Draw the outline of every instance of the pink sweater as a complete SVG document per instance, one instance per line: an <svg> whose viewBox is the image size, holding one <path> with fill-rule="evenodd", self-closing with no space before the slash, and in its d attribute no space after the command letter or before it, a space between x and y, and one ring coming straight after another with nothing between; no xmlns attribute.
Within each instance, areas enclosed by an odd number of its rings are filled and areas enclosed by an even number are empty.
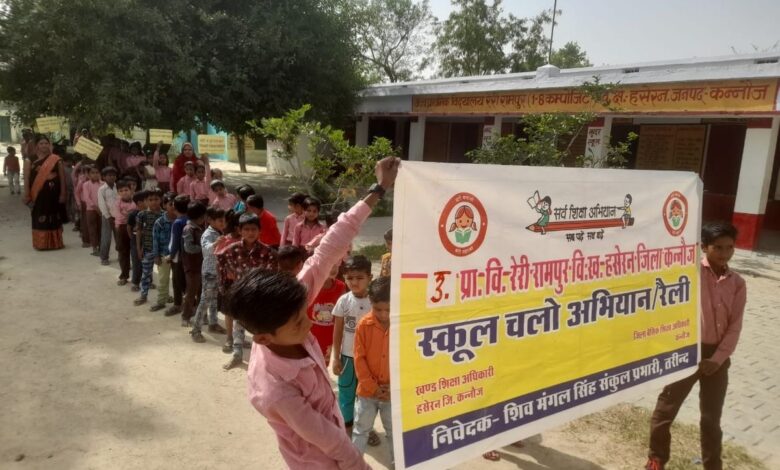
<svg viewBox="0 0 780 470"><path fill-rule="evenodd" d="M135 209L136 207L135 203L132 200L128 201L124 201L120 198L118 198L111 211L112 218L114 217L116 227L127 224L128 216L129 212Z"/></svg>
<svg viewBox="0 0 780 470"><path fill-rule="evenodd" d="M701 311L702 343L718 345L717 349L711 359L720 365L735 351L742 327L742 323L746 301L746 282L736 273L730 270L719 278L710 267L707 258L704 257L701 264Z"/></svg>
<svg viewBox="0 0 780 470"><path fill-rule="evenodd" d="M292 213L286 217L284 222L281 241L280 246L290 245L293 243L294 231L297 224L303 221L305 217L303 214L299 215Z"/></svg>
<svg viewBox="0 0 780 470"><path fill-rule="evenodd" d="M103 182L99 181L95 182L88 180L82 184L80 197L81 201L86 204L86 210L91 211L98 211L98 191Z"/></svg>
<svg viewBox="0 0 780 470"><path fill-rule="evenodd" d="M248 372L250 402L266 419L277 435L280 451L289 468L313 470L337 469L360 470L370 469L347 436L343 419L333 392L322 352L314 336L309 334L303 345L309 356L302 359L291 359L280 357L261 344L254 342ZM308 304L311 305L328 276L331 267L338 261L370 214L371 208L361 200L332 226L313 255L308 259L297 278L308 290Z"/></svg>

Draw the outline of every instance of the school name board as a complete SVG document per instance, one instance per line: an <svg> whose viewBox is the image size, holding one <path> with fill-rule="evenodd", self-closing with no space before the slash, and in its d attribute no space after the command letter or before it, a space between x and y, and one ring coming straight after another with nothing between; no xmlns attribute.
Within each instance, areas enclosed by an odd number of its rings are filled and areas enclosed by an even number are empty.
<svg viewBox="0 0 780 470"><path fill-rule="evenodd" d="M699 363L699 248L701 184L696 174L687 172L631 171L403 162L394 194L394 242L391 309L391 382L396 468L442 469L614 404L632 394L651 390L692 373Z"/></svg>
<svg viewBox="0 0 780 470"><path fill-rule="evenodd" d="M706 138L706 125L641 125L639 135L635 169L644 169L673 170L690 171L700 173Z"/></svg>
<svg viewBox="0 0 780 470"><path fill-rule="evenodd" d="M775 110L778 87L778 79L762 79L631 86L624 86L608 93L607 98L612 111L644 113L671 112L766 112ZM441 95L414 96L412 100L412 113L424 114L461 115L466 114L516 114L558 112L607 112L611 110L592 100L588 95L577 89L558 89Z"/></svg>

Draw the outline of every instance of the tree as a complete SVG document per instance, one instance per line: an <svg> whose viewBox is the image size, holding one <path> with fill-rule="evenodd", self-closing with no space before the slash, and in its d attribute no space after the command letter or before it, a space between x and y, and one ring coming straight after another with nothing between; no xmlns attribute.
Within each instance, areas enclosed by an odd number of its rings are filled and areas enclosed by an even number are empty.
<svg viewBox="0 0 780 470"><path fill-rule="evenodd" d="M581 49L579 45L575 42L568 42L561 48L553 51L551 63L552 64L560 68L566 68L589 67L592 65L587 58L585 51Z"/></svg>
<svg viewBox="0 0 780 470"><path fill-rule="evenodd" d="M431 12L428 0L423 0L417 3L411 0L359 0L355 7L355 21L356 41L361 53L369 82L383 81L394 82L410 80L416 77L426 64L426 55L430 45L430 33L435 20Z"/></svg>
<svg viewBox="0 0 780 470"><path fill-rule="evenodd" d="M209 122L242 138L249 128L245 121L274 115L308 102L317 106L318 118L339 123L352 114L356 93L363 85L359 72L359 52L352 42L353 32L340 0L298 0L289 3L272 0L115 0L96 2L92 0L9 0L6 11L0 14L0 78L0 100L12 103L19 119L28 122L41 115L61 115L78 124L101 130L113 124L126 129L134 126L200 130ZM244 169L243 144L239 142L239 159Z"/></svg>
<svg viewBox="0 0 780 470"><path fill-rule="evenodd" d="M491 6L483 0L453 0L453 4L456 8L438 30L438 38L435 44L439 62L439 73L446 77L483 75L504 72L510 64L504 52L504 46L509 42L512 26L516 20L515 16L504 17L500 0L495 0Z"/></svg>
<svg viewBox="0 0 780 470"><path fill-rule="evenodd" d="M456 0L452 2L459 8L451 13L439 30L439 37L435 44L439 62L439 73L444 76L482 75L512 72L533 71L547 63L550 42L544 30L552 24L552 10L543 11L533 18L519 18L511 14L505 15L500 0L494 0L490 6L484 0ZM585 54L576 42L570 42L560 50L553 53L553 63L559 62L567 66L578 66L589 65ZM563 13L558 10L555 15Z"/></svg>

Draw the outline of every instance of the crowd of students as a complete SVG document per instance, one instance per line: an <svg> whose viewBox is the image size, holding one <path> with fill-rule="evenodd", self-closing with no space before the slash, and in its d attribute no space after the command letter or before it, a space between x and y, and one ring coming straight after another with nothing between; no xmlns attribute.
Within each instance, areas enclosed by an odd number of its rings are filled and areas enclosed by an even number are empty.
<svg viewBox="0 0 780 470"><path fill-rule="evenodd" d="M148 160L155 172L123 172L110 165L99 169L85 160L77 163L69 172L72 180L75 230L80 231L82 246L108 266L113 242L117 251L120 269L117 284L138 293L134 306L151 303L149 310L169 316L180 315L182 327L187 327L192 341L205 344L203 329L226 338L221 350L232 357L223 367L227 371L242 364L244 349L251 345L245 338L245 328L249 330L254 341L249 369L253 405L266 416L279 437L280 450L291 467L340 461L339 468L367 468L361 457L366 446L382 443L372 426L378 412L392 445L389 381L389 253L383 258L380 278L372 279L372 262L364 256L350 254L352 239L381 194L376 190L340 218L328 216L324 225L320 220L320 201L299 192L288 197L289 212L280 233L275 215L265 208L263 198L249 185L241 185L230 195L217 170L211 170L207 156L184 163L184 176L172 179L167 159L158 146ZM300 341L280 340L281 332L300 309L302 313L295 326ZM392 186L398 166L396 159L382 160L385 188ZM291 400L303 400L312 385L322 397L304 407L290 406ZM338 377L338 401L333 395L327 372L329 365ZM282 295L284 289L299 290L298 295ZM225 327L218 323L219 312L225 313ZM290 439L301 439L300 445L288 446ZM392 233L384 235L390 249ZM158 290L152 302L150 290Z"/></svg>

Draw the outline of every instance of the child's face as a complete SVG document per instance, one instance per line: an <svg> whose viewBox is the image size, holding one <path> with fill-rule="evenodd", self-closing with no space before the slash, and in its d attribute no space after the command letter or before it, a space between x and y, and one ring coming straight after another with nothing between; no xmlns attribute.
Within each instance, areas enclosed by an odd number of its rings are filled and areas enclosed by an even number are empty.
<svg viewBox="0 0 780 470"><path fill-rule="evenodd" d="M456 219L456 225L457 227L462 229L469 228L473 221L468 215L464 214L462 216Z"/></svg>
<svg viewBox="0 0 780 470"><path fill-rule="evenodd" d="M148 207L146 200L145 199L137 202L136 203L137 208L140 210L146 210Z"/></svg>
<svg viewBox="0 0 780 470"><path fill-rule="evenodd" d="M703 246L702 248L710 265L714 268L722 269L726 268L729 261L733 257L735 246L735 240L725 235L714 240L711 244Z"/></svg>
<svg viewBox="0 0 780 470"><path fill-rule="evenodd" d="M671 210L672 216L675 217L680 217L682 212L681 208L680 208L677 206L673 206Z"/></svg>
<svg viewBox="0 0 780 470"><path fill-rule="evenodd" d="M548 201L543 201L541 206L543 210L549 210L550 206L550 203L546 202Z"/></svg>
<svg viewBox="0 0 780 470"><path fill-rule="evenodd" d="M123 187L118 189L118 194L121 199L126 202L131 200L132 198L132 194L133 194L129 187Z"/></svg>
<svg viewBox="0 0 780 470"><path fill-rule="evenodd" d="M281 346L291 346L305 343L312 325L307 313L307 304L305 303L297 313L290 318L285 324L280 327L272 334L258 334L253 336L253 340L258 343L267 345L271 344Z"/></svg>
<svg viewBox="0 0 780 470"><path fill-rule="evenodd" d="M303 212L303 208L301 204L288 203L288 207L289 211L298 215L302 214Z"/></svg>
<svg viewBox="0 0 780 470"><path fill-rule="evenodd" d="M259 236L260 230L258 226L252 223L247 223L240 227L240 231L241 237L243 241L250 244L256 242Z"/></svg>
<svg viewBox="0 0 780 470"><path fill-rule="evenodd" d="M136 188L137 186L136 182L131 180L129 184L131 194L136 192Z"/></svg>
<svg viewBox="0 0 780 470"><path fill-rule="evenodd" d="M186 175L191 177L195 174L195 170L193 166L191 165L185 165L184 169Z"/></svg>
<svg viewBox="0 0 780 470"><path fill-rule="evenodd" d="M318 207L314 205L310 205L304 210L306 220L309 222L316 222L319 216L319 209Z"/></svg>
<svg viewBox="0 0 780 470"><path fill-rule="evenodd" d="M220 217L220 218L213 219L209 219L209 225L221 233L225 231L226 221L224 217Z"/></svg>
<svg viewBox="0 0 780 470"><path fill-rule="evenodd" d="M365 295L372 277L372 275L362 271L354 270L345 272L344 279L348 287L353 294L361 297Z"/></svg>
<svg viewBox="0 0 780 470"><path fill-rule="evenodd" d="M203 167L198 167L195 173L196 176L198 180L204 180L205 176L205 168Z"/></svg>
<svg viewBox="0 0 780 470"><path fill-rule="evenodd" d="M215 193L220 197L225 197L227 192L225 187L220 185L218 185L217 187L216 185Z"/></svg>
<svg viewBox="0 0 780 470"><path fill-rule="evenodd" d="M629 206L631 203L631 202L627 196L624 200L624 202L625 206Z"/></svg>
<svg viewBox="0 0 780 470"><path fill-rule="evenodd" d="M100 180L100 172L96 169L91 169L89 172L89 177L91 181L95 182Z"/></svg>
<svg viewBox="0 0 780 470"><path fill-rule="evenodd" d="M150 210L154 212L159 210L161 205L161 198L157 195L152 195L146 198L146 203L148 210Z"/></svg>
<svg viewBox="0 0 780 470"><path fill-rule="evenodd" d="M389 302L372 302L372 310L374 315L380 323L385 324L389 323L390 307Z"/></svg>
<svg viewBox="0 0 780 470"><path fill-rule="evenodd" d="M115 182L117 178L116 174L111 173L107 173L104 178L104 181L110 185L113 185Z"/></svg>
<svg viewBox="0 0 780 470"><path fill-rule="evenodd" d="M166 154L161 154L159 155L158 164L164 166L168 166L168 158Z"/></svg>
<svg viewBox="0 0 780 470"><path fill-rule="evenodd" d="M163 205L163 208L166 212L169 217L175 217L177 214L173 201L172 200L167 202Z"/></svg>

